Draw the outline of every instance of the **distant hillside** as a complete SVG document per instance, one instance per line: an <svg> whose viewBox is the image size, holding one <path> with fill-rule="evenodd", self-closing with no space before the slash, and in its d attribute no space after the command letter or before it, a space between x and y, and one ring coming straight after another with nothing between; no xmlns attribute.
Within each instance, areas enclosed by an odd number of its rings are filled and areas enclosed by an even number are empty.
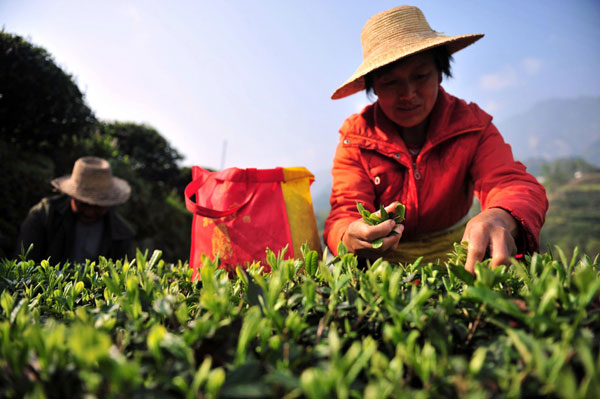
<svg viewBox="0 0 600 399"><path fill-rule="evenodd" d="M540 243L543 252L548 246L552 250L554 245L560 246L563 250L571 252L575 246L579 247L581 253L585 253L592 257L600 253L600 173L591 173L579 176L550 194L548 197L550 205L546 220L541 232Z"/></svg>
<svg viewBox="0 0 600 399"><path fill-rule="evenodd" d="M543 183L547 190L551 191L566 184L577 175L595 173L600 173L600 166L586 161L580 157L570 157L551 160L540 158L530 158L523 161L527 168L527 171L537 177Z"/></svg>
<svg viewBox="0 0 600 399"><path fill-rule="evenodd" d="M589 162L600 166L600 97L582 97L571 99L552 99L540 103L522 113L503 121L495 121L498 127L508 143L512 146L515 157L520 160L526 160L532 158L552 159L579 156Z"/></svg>

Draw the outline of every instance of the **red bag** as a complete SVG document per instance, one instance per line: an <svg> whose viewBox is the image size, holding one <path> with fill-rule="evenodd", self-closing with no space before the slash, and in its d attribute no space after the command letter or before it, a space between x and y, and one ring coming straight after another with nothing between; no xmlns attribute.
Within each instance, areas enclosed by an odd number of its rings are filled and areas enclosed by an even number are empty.
<svg viewBox="0 0 600 399"><path fill-rule="evenodd" d="M266 247L277 253L287 246L286 257L300 257L300 246L306 242L310 248L321 252L321 248L309 187L315 177L304 168L246 169L231 168L214 173L194 165L192 169L192 180L185 189L186 208L194 214L192 228L190 266L195 269L201 266L201 253L214 260L218 253L221 260L221 266L231 272L238 266L247 267L254 261L261 261L268 272L271 268L265 263ZM195 194L196 199L195 203L190 197Z"/></svg>

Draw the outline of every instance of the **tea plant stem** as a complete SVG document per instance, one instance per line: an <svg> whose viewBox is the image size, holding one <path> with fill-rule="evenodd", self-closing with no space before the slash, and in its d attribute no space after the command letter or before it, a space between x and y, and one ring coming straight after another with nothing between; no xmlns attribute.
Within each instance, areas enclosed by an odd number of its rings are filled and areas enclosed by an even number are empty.
<svg viewBox="0 0 600 399"><path fill-rule="evenodd" d="M353 331L354 329L355 331L362 322L364 318L364 314L361 314L353 324L352 327Z"/></svg>
<svg viewBox="0 0 600 399"><path fill-rule="evenodd" d="M319 343L320 340L322 335L325 328L325 316L319 320L319 322L316 335L315 345Z"/></svg>
<svg viewBox="0 0 600 399"><path fill-rule="evenodd" d="M475 320L470 327L469 333L466 340L466 345L467 347L470 343L480 323L482 315L483 315L485 308L485 304L482 304L479 309L479 311L477 315Z"/></svg>

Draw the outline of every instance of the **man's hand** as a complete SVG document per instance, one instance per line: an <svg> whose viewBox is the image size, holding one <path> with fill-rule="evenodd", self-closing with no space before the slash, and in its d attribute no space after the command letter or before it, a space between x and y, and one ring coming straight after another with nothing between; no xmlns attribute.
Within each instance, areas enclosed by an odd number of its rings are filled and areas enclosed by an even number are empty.
<svg viewBox="0 0 600 399"><path fill-rule="evenodd" d="M388 220L376 225L370 225L366 223L360 218L350 224L343 235L342 240L349 252L368 258L377 258L387 251L397 247L404 229L404 225L395 223L392 219ZM376 249L372 247L372 242L381 237L383 242L382 246ZM398 202L395 202L385 207L386 212L393 212ZM380 210L373 214L380 216ZM389 235L393 230L398 234Z"/></svg>
<svg viewBox="0 0 600 399"><path fill-rule="evenodd" d="M481 261L485 256L488 249L492 260L490 266L495 267L503 264L507 266L510 262L510 257L515 255L517 251L515 240L519 232L519 226L516 220L505 210L498 208L493 208L483 211L468 222L463 236L462 241L468 241L468 251L465 269L473 274L476 261Z"/></svg>

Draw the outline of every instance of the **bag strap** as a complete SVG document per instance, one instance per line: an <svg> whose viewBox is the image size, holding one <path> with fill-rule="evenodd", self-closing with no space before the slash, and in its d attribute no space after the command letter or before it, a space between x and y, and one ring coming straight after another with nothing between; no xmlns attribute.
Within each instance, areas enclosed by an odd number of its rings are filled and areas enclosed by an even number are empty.
<svg viewBox="0 0 600 399"><path fill-rule="evenodd" d="M198 205L198 204L191 199L191 196L197 193L198 189L206 182L206 178L200 177L195 179L187 185L184 192L185 196L186 208L192 213L211 218L218 218L228 216L236 212L248 203L253 197L255 190L252 190L247 196L241 204L226 210L216 210Z"/></svg>

